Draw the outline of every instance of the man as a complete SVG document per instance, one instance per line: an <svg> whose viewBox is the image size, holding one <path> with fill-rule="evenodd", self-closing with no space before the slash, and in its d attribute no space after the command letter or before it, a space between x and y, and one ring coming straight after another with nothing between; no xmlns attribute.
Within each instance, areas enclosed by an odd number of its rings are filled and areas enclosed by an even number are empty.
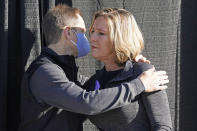
<svg viewBox="0 0 197 131"><path fill-rule="evenodd" d="M82 130L82 122L83 118L81 114L86 114L91 115L100 113L129 104L138 95L144 91L149 92L167 88L167 85L160 85L168 83L168 79L164 72L154 72L154 69L144 72L139 78L124 84L125 88L121 86L107 89L88 92L80 87L86 81L85 77L78 75L78 70L75 63L75 57L80 57L88 54L90 49L88 41L83 33L86 31L85 24L81 16L79 9L69 7L65 5L59 5L54 8L50 9L45 16L43 22L44 35L46 41L47 47L42 50L41 54L30 66L24 75L22 84L21 111L21 123L19 127L19 131L78 131Z"/></svg>

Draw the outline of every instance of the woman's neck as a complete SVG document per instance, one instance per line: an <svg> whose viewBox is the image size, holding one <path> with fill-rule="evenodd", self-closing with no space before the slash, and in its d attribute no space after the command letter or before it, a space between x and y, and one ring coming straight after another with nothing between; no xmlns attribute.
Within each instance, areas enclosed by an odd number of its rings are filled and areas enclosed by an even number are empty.
<svg viewBox="0 0 197 131"><path fill-rule="evenodd" d="M120 66L114 62L111 62L107 61L109 62L104 62L105 67L106 71L113 71L117 70L125 68L124 67L124 65Z"/></svg>

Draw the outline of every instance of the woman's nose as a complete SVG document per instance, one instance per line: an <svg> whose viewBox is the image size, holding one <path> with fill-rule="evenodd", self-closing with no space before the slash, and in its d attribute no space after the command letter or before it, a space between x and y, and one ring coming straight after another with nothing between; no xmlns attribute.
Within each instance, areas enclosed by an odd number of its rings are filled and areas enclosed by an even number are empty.
<svg viewBox="0 0 197 131"><path fill-rule="evenodd" d="M95 33L91 33L90 38L90 40L91 42L96 41L96 37Z"/></svg>

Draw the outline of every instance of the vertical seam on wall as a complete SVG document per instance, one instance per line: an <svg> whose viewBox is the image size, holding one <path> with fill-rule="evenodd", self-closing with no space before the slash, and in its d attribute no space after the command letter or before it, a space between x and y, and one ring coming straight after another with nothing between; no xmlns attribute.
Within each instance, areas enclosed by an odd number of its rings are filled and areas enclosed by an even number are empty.
<svg viewBox="0 0 197 131"><path fill-rule="evenodd" d="M180 23L181 19L181 0L178 2L180 2L178 6L179 7L178 10L178 15L177 30L177 48L176 53L177 51L176 56L176 70L175 81L176 79L175 83L176 87L175 85L175 118L174 125L175 123L174 127L175 129L173 130L178 131L179 131L179 123L180 109L179 111L180 107L180 60L181 54L179 53L181 53L180 49L181 43L179 42L181 42L180 38L181 32L181 27Z"/></svg>

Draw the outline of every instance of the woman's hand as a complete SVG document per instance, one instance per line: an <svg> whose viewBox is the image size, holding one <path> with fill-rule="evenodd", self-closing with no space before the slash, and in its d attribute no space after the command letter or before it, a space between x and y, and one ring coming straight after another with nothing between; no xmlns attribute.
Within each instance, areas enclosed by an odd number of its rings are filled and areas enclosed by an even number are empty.
<svg viewBox="0 0 197 131"><path fill-rule="evenodd" d="M140 54L141 55L136 56L134 59L135 62L143 62L148 64L152 63L150 61L145 58L147 57L144 57L144 56Z"/></svg>

